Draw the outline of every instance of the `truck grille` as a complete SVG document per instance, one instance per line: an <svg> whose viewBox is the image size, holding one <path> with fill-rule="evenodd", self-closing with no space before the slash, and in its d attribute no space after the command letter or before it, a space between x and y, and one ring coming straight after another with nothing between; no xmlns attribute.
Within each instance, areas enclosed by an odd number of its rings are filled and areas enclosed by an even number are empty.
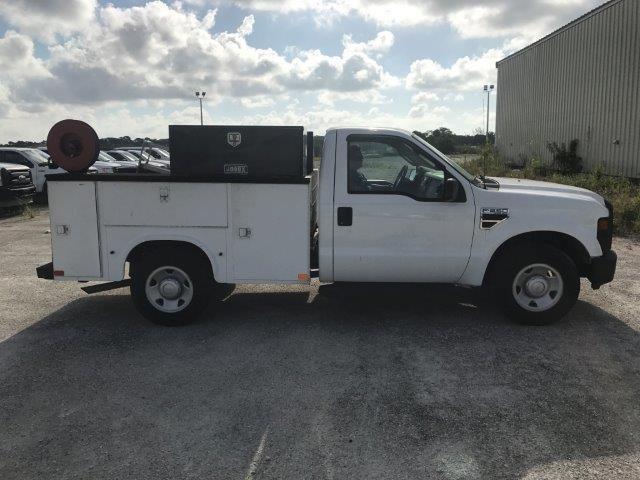
<svg viewBox="0 0 640 480"><path fill-rule="evenodd" d="M31 184L31 174L29 170L21 171L17 171L3 170L3 175L2 184L7 187L12 188L22 188Z"/></svg>

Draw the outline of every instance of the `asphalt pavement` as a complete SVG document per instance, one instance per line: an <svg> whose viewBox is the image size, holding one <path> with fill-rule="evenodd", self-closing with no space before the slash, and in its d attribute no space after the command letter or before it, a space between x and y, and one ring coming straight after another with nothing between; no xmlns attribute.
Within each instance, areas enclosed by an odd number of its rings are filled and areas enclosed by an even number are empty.
<svg viewBox="0 0 640 480"><path fill-rule="evenodd" d="M51 261L47 211L43 209L32 219L21 217L0 219L0 478L4 479L375 479L538 479L640 478L640 278L640 242L614 239L620 265L615 282L593 292L585 281L578 305L562 322L549 327L523 327L508 322L484 291L456 287L312 285L308 287L258 285L225 289L197 323L181 329L153 326L137 314L126 289L88 296L75 283L55 283L35 278L35 266Z"/></svg>

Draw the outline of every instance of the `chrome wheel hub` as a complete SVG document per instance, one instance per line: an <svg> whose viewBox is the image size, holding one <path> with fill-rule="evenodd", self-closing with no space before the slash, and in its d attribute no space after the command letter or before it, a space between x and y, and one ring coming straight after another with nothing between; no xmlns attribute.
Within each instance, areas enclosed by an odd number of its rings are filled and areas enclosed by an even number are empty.
<svg viewBox="0 0 640 480"><path fill-rule="evenodd" d="M193 298L193 285L189 276L182 270L176 267L170 266L163 266L153 271L147 278L145 286L145 291L148 301L157 309L166 313L175 313L180 311L187 307L191 302Z"/></svg>
<svg viewBox="0 0 640 480"><path fill-rule="evenodd" d="M182 290L181 284L176 280L172 278L169 278L162 281L159 286L159 291L162 296L166 299L173 300L179 297Z"/></svg>
<svg viewBox="0 0 640 480"><path fill-rule="evenodd" d="M541 276L535 276L526 281L525 290L529 296L536 298L542 297L548 290L549 286L548 282L546 278Z"/></svg>
<svg viewBox="0 0 640 480"><path fill-rule="evenodd" d="M563 292L563 281L558 271L554 268L546 264L532 264L522 269L515 277L512 287L512 293L519 306L526 310L534 312L540 312L548 310L555 306L561 299Z"/></svg>

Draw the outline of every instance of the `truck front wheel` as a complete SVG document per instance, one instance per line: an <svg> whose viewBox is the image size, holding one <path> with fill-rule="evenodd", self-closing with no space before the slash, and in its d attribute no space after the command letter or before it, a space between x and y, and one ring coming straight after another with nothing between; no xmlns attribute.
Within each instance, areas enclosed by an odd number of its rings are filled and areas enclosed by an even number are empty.
<svg viewBox="0 0 640 480"><path fill-rule="evenodd" d="M514 322L530 325L544 325L552 323L563 317L576 303L580 290L580 281L577 267L570 257L552 245L542 244L523 244L515 246L503 254L496 265L495 276L497 280L497 287L502 298L506 313Z"/></svg>
<svg viewBox="0 0 640 480"><path fill-rule="evenodd" d="M187 324L206 308L210 296L213 280L210 268L199 256L189 251L177 251L173 249L157 249L146 255L142 255L131 268L136 272L132 277L131 288L131 294L135 305L143 316L154 323L167 326L181 326Z"/></svg>

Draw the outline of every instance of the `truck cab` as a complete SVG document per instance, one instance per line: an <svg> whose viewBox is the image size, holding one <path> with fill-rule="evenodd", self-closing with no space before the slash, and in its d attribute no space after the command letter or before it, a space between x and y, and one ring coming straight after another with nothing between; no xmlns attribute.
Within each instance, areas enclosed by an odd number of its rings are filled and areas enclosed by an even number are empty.
<svg viewBox="0 0 640 480"><path fill-rule="evenodd" d="M393 129L339 128L327 130L319 172L307 175L309 164L297 152L302 151L302 127L246 127L206 127L179 126L172 130L185 141L172 146L171 175L58 175L49 177L53 263L40 271L42 277L64 280L129 282L136 305L147 318L162 324L185 324L208 303L210 283L308 283L316 274L322 282L446 283L488 288L514 321L541 325L561 318L575 304L580 290L580 277L587 277L595 289L613 279L617 257L611 249L613 210L604 198L587 190L555 184L516 179L475 177L413 133ZM238 148L246 138L261 138L273 148L269 153L259 144L244 145L245 153ZM286 152L275 140L289 138ZM130 280L125 279L125 263L129 263ZM311 269L317 254L319 270ZM254 178L246 175L257 170L261 173Z"/></svg>
<svg viewBox="0 0 640 480"><path fill-rule="evenodd" d="M580 288L579 276L588 277L595 289L612 280L617 259L611 248L613 213L611 205L599 195L584 189L551 183L507 178L478 178L470 174L415 134L394 129L332 129L325 138L320 179L319 217L319 260L321 281L456 283L471 286L492 286L506 302L512 315L522 321L541 322L561 317L574 303Z"/></svg>

